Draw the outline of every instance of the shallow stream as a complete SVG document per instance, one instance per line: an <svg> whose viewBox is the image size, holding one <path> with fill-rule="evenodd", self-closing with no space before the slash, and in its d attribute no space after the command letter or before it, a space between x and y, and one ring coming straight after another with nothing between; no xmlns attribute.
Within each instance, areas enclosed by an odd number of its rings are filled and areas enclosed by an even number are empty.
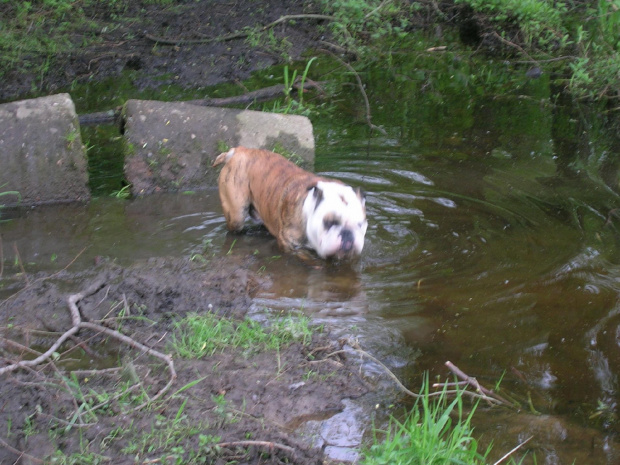
<svg viewBox="0 0 620 465"><path fill-rule="evenodd" d="M255 308L300 309L360 339L363 344L381 346L378 335L392 334L408 351L378 354L395 368L402 364L402 353L412 354L402 375L411 389L418 390L424 370L444 378L449 374L443 363L449 360L491 389L501 379L501 387L522 405L521 412L481 408L476 418L477 431L501 455L532 435L538 463L620 464L618 440L618 375L620 371L620 265L617 167L613 136L607 136L596 121L549 103L546 79L525 82L520 96L472 98L456 91L451 97L422 91L409 79L391 80L378 70L363 77L371 103L373 123L385 129L385 134L368 129L361 95L354 86L333 116L314 120L317 154L316 171L366 189L369 225L363 257L358 264L314 269L291 257L281 256L273 239L261 231L236 237L227 236L216 190L193 194L166 194L127 201L103 196L84 206L50 206L9 213L12 221L1 224L6 274L17 270L16 249L26 267L52 271L63 267L85 248L73 266L89 267L98 256L113 257L122 264L154 256L188 256L208 250L215 255L254 255L258 269L272 284L255 298Z"/></svg>

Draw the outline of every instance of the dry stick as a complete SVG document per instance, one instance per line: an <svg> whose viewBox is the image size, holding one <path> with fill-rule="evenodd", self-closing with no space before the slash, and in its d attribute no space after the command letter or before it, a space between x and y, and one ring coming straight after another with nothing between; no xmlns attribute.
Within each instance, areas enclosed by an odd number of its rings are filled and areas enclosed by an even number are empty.
<svg viewBox="0 0 620 465"><path fill-rule="evenodd" d="M31 286L40 281L44 281L53 278L62 272L66 270L79 258L88 247L88 246L82 249L64 268L51 275L47 277L39 278L10 296L5 299L4 301L0 302L0 306L18 295L31 287Z"/></svg>
<svg viewBox="0 0 620 465"><path fill-rule="evenodd" d="M491 34L505 44L515 48L518 50L532 61L532 63L539 63L531 57L523 48L516 44L502 37L496 32L495 31Z"/></svg>
<svg viewBox="0 0 620 465"><path fill-rule="evenodd" d="M499 460L494 463L494 465L498 465L515 452L520 448L531 440L534 436L531 436L525 440L499 459Z"/></svg>
<svg viewBox="0 0 620 465"><path fill-rule="evenodd" d="M23 264L21 257L18 250L16 242L14 242L13 245L14 250L21 270L25 278L27 286L28 285L30 285L30 282L25 270Z"/></svg>
<svg viewBox="0 0 620 465"><path fill-rule="evenodd" d="M355 77L360 91L363 97L365 103L366 115L366 121L371 130L376 130L380 132L384 135L387 135L387 132L382 128L373 124L372 121L370 106L369 101L362 82L360 77L356 70L348 63L344 61L339 57L329 50L323 49L323 51L327 53L343 64L348 70L352 72Z"/></svg>
<svg viewBox="0 0 620 465"><path fill-rule="evenodd" d="M20 451L16 449L11 446L1 438L0 439L0 445L11 452L17 455L19 459L14 463L16 463L23 457L24 457L36 463L45 463L44 461L38 458L28 454L23 451Z"/></svg>
<svg viewBox="0 0 620 465"><path fill-rule="evenodd" d="M276 85L248 92L244 94L236 96L220 98L208 98L183 102L194 105L205 106L215 106L219 107L231 105L236 105L267 101L284 94L286 89L283 84ZM293 86L299 91L307 90L314 88L321 89L322 82L311 82L305 82L303 88L297 84ZM301 80L298 77L297 81Z"/></svg>
<svg viewBox="0 0 620 465"><path fill-rule="evenodd" d="M385 371L396 383L399 388L405 393L417 399L423 397L422 395L414 393L405 387L391 371L384 364L374 357L361 349L359 347L356 343L350 343L353 350L368 358L369 358L381 366ZM483 399L489 402L494 402L499 404L503 403L502 400L482 394L465 390L444 390L446 391L435 392L427 394L428 397L435 397L450 394L460 394L470 396L470 397ZM334 352L328 356L342 352L347 352L343 350ZM506 405L510 405L507 401Z"/></svg>
<svg viewBox="0 0 620 465"><path fill-rule="evenodd" d="M82 292L77 294L71 295L68 299L68 305L71 316L73 327L61 335L53 345L44 353L33 360L23 361L1 368L0 369L0 375L24 367L34 366L49 358L60 346L67 338L78 332L81 328L85 328L109 335L131 346L166 362L170 373L170 379L166 386L159 391L149 402L156 400L169 390L177 377L172 357L155 350L121 333L98 324L82 321L77 304L79 301L95 293L106 284L102 281L97 281ZM138 410L147 405L148 401L135 408Z"/></svg>
<svg viewBox="0 0 620 465"><path fill-rule="evenodd" d="M407 394L417 399L421 397L420 395L413 392L406 388L400 381L391 371L390 369L381 362L373 356L359 348L358 344L350 341L351 346L354 351L370 359L381 366L386 372L396 383L401 390Z"/></svg>
<svg viewBox="0 0 620 465"><path fill-rule="evenodd" d="M2 237L0 234L0 279L1 279L3 275L4 263L3 246Z"/></svg>
<svg viewBox="0 0 620 465"><path fill-rule="evenodd" d="M274 449L275 448L294 454L295 450L294 448L277 443L268 441L256 441L248 440L246 441L239 441L220 443L215 445L215 447L246 447L257 446L266 447L270 449Z"/></svg>
<svg viewBox="0 0 620 465"><path fill-rule="evenodd" d="M492 391L487 389L480 385L476 378L470 377L462 371L451 362L448 361L444 363L448 369L454 373L457 377L471 385L481 394L482 398L486 399L490 398L508 406L514 405L502 397Z"/></svg>
<svg viewBox="0 0 620 465"><path fill-rule="evenodd" d="M238 105L268 101L284 94L285 88L284 84L279 84L249 92L236 96L220 98L208 98L182 102L194 105L221 107L233 105ZM88 126L108 124L120 125L122 115L121 111L111 111L100 112L79 115L80 126ZM307 90L313 88L321 90L321 82L308 81L304 83L303 89L297 84L293 85L297 90Z"/></svg>
<svg viewBox="0 0 620 465"><path fill-rule="evenodd" d="M87 322L82 322L78 324L78 328L86 328L104 333L148 354L167 362L170 375L170 381L152 398L135 408L135 410L139 410L151 402L155 401L168 391L177 378L177 376L172 357L170 355L164 354L145 345L140 343L129 337L115 330L113 330L98 324Z"/></svg>
<svg viewBox="0 0 620 465"><path fill-rule="evenodd" d="M170 39L158 37L150 34L145 34L146 38L160 44L169 45L199 44L203 44L215 42L220 42L247 37L255 31L250 32L238 32L223 36L213 38L197 39ZM285 21L300 19L313 19L334 21L336 18L332 16L319 14L298 14L294 15L288 15L282 16L276 20L258 29L259 32L272 28Z"/></svg>

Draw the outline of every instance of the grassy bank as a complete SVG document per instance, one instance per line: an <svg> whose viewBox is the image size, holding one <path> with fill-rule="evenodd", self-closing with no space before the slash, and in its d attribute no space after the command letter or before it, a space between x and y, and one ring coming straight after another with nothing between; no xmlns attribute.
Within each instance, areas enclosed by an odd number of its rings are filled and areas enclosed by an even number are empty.
<svg viewBox="0 0 620 465"><path fill-rule="evenodd" d="M447 50L459 50L459 60L468 59L467 50L478 55L486 53L507 59L516 64L531 68L531 77L543 72L552 74L556 85L583 99L609 98L615 104L620 94L620 0L582 1L562 3L545 0L457 0L441 3L400 0L385 1L375 0L322 0L316 12L326 17L316 26L330 31L330 41L360 61L387 60L395 53L399 53L414 33L429 31L429 44L434 42ZM175 14L181 12L185 5L171 0L143 0L130 8L127 1L96 2L92 0L42 0L29 2L6 0L0 4L0 78L6 79L25 73L35 77L32 81L33 92L43 87L47 74L61 56L69 55L78 57L84 48L104 43L107 35L121 24L138 23L139 9L157 7ZM274 54L286 55L286 49L281 48L271 29L263 30L260 25L253 28L239 26L249 44L262 49L272 48ZM437 28L442 28L448 33L436 36ZM135 40L138 36L127 36L125 40Z"/></svg>

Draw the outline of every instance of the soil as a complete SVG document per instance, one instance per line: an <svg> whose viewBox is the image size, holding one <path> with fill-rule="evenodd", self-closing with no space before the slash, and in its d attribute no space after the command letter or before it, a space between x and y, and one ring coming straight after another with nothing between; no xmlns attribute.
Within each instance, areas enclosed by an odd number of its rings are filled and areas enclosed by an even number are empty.
<svg viewBox="0 0 620 465"><path fill-rule="evenodd" d="M170 390L144 408L138 408L143 391L153 398L168 382L172 376L165 361L84 326L41 364L0 374L0 463L248 463L328 463L323 453L324 443L301 435L294 429L306 419L326 418L343 409L343 400L362 396L370 389L343 354L328 356L343 346L325 333L316 333L309 345L296 342L281 350L246 353L230 350L197 360L173 356L176 378ZM99 290L77 302L83 321L98 322L162 353L170 352L176 322L187 314L214 311L226 318L242 319L250 307L253 294L264 282L247 263L226 257L201 266L181 259L159 259L125 268L103 261L85 272L62 270L53 275L23 276L0 276L0 370L20 360L31 359L48 349L72 324L67 298L99 282ZM174 7L157 6L152 2L119 2L123 17L115 17L95 5L88 13L103 25L98 44L60 54L43 78L10 71L0 87L0 102L26 97L35 85L43 95L68 88L71 83L104 79L128 69L140 71L134 83L137 87L158 87L172 82L192 88L243 80L254 71L282 62L284 56L274 47L250 47L244 38L196 44L184 40L219 37L257 25L266 25L287 14L321 13L311 1L174 2ZM318 20L302 20L291 23L284 22L272 28L275 42L286 46L286 55L294 60L319 43L325 33ZM151 35L176 40L176 45L157 44ZM132 318L114 319L120 310L130 309ZM122 396L123 386L131 391Z"/></svg>
<svg viewBox="0 0 620 465"><path fill-rule="evenodd" d="M226 82L239 82L249 77L252 72L280 63L287 59L299 59L302 53L316 46L327 32L319 27L323 21L314 19L302 19L291 22L282 22L267 30L256 46L249 45L245 37L216 41L211 40L244 31L246 27L263 27L286 15L320 13L318 5L309 1L295 0L284 2L273 0L225 2L219 0L195 1L173 2L168 7L158 6L157 2L127 1L112 2L119 6L117 11L107 2L91 2L92 6L85 7L86 16L94 19L100 26L95 44L59 52L44 75L24 73L19 66L5 73L0 91L0 101L14 100L30 94L35 87L39 94L49 94L67 89L74 83L84 83L117 76L125 70L139 71L133 83L137 88L154 88L172 83L194 89ZM85 39L92 42L92 31L78 31L71 42L78 45ZM10 5L0 5L0 17L10 14ZM24 57L34 62L47 60L44 56ZM169 39L173 44L158 43L154 38ZM201 39L205 43L192 43Z"/></svg>
<svg viewBox="0 0 620 465"><path fill-rule="evenodd" d="M87 457L95 463L288 463L309 464L328 463L323 456L323 441L316 437L304 437L295 429L306 420L328 418L344 409L343 400L357 398L369 392L368 384L355 373L359 366L341 354L327 356L342 349L342 343L331 339L328 333L317 331L307 343L296 341L277 352L273 350L247 351L232 349L198 359L184 359L173 352L171 342L178 329L174 323L190 313L216 312L224 318L241 319L250 305L252 295L263 283L250 268L251 257L246 263L227 257L200 265L181 259L155 259L126 268L105 261L92 269L78 273L62 271L53 275L32 276L26 286L20 277L5 278L3 294L9 296L0 303L0 369L20 360L31 359L48 349L61 334L73 326L67 297L85 291L96 282L96 292L77 301L82 321L97 322L164 354L172 352L176 378L169 392L140 409L143 389L152 399L172 378L164 360L146 355L138 348L87 328L82 328L50 358L35 366L0 374L0 463L42 463L40 459L75 455L73 463L85 463ZM122 310L127 318L116 318Z"/></svg>

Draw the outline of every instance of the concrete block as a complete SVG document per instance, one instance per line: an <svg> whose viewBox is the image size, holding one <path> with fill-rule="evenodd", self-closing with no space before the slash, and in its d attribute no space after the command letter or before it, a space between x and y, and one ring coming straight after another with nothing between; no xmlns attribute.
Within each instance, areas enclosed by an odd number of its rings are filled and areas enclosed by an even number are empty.
<svg viewBox="0 0 620 465"><path fill-rule="evenodd" d="M19 196L7 195L0 197L0 203L4 205L27 205L87 200L91 197L87 186L88 178L86 153L82 144L78 119L73 102L68 94L59 94L39 98L8 103L0 105L0 192L17 191Z"/></svg>
<svg viewBox="0 0 620 465"><path fill-rule="evenodd" d="M186 103L131 100L125 104L124 112L127 149L125 156L125 175L132 188L132 194L138 195L161 191L200 189L216 186L219 169L211 168L212 160L223 150L223 146L233 147L241 145L251 148L263 148L283 153L306 168L312 168L314 164L314 141L311 122L304 116L275 114L253 111L199 106Z"/></svg>

